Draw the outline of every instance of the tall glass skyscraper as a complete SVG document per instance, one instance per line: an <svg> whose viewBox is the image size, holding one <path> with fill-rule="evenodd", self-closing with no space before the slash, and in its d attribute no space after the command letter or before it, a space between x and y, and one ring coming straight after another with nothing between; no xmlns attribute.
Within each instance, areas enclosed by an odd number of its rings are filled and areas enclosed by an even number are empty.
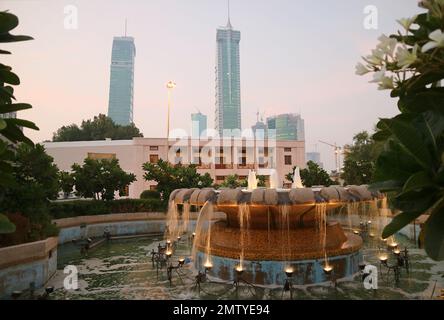
<svg viewBox="0 0 444 320"><path fill-rule="evenodd" d="M305 141L305 126L304 121L299 114L282 114L267 118L267 126L270 132L274 132L274 134L270 133L270 138L274 138L279 141L284 140L288 140Z"/></svg>
<svg viewBox="0 0 444 320"><path fill-rule="evenodd" d="M112 49L112 55L111 68L110 83L109 100L108 115L116 124L123 125L130 125L133 121L133 95L134 73L134 64L136 51L133 37L128 37L114 37Z"/></svg>
<svg viewBox="0 0 444 320"><path fill-rule="evenodd" d="M241 36L239 31L233 30L230 19L228 19L227 27L217 29L216 76L216 99L215 128L222 137L224 134L224 130L230 130L237 129L241 130L241 103L240 80L240 64L239 45Z"/></svg>

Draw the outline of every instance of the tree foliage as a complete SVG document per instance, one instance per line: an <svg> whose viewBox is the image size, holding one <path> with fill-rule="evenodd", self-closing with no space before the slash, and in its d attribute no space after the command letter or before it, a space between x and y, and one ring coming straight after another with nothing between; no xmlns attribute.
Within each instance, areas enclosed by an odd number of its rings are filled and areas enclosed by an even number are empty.
<svg viewBox="0 0 444 320"><path fill-rule="evenodd" d="M209 187L213 184L213 180L208 173L201 175L198 173L195 165L186 166L182 165L172 165L166 161L160 160L156 163L146 163L142 166L145 172L144 176L145 180L157 182L157 191L159 191L164 201L168 200L171 192L177 189L186 188L202 188Z"/></svg>
<svg viewBox="0 0 444 320"><path fill-rule="evenodd" d="M78 164L74 164L72 167L72 174L76 191L78 195L87 198L93 198L99 200L113 200L115 197L115 192L119 192L119 196L123 196L126 187L136 180L135 174L127 173L120 167L118 159L102 159L98 160L94 159L86 158L82 166Z"/></svg>
<svg viewBox="0 0 444 320"><path fill-rule="evenodd" d="M3 189L14 183L13 174L13 169L11 162L14 156L14 147L12 144L23 142L33 146L33 142L25 136L21 129L23 127L38 130L34 123L26 120L9 117L9 114L32 108L31 105L24 103L17 103L14 94L14 90L13 86L20 85L20 78L13 72L11 67L0 63L0 194L6 191ZM7 43L32 40L32 37L20 35L12 35L10 32L18 26L19 22L18 17L8 12L0 12L0 43ZM5 215L0 214L0 234L5 233L11 233L15 231L15 227ZM11 54L11 52L4 50L0 48L0 54Z"/></svg>
<svg viewBox="0 0 444 320"><path fill-rule="evenodd" d="M381 119L377 126L377 131L373 137L377 141L384 143L384 148L377 160L374 178L375 182L372 188L393 194L391 201L393 207L401 212L383 231L384 239L390 236L424 213L430 214L425 226L425 248L428 255L435 260L444 260L444 254L444 106L444 89L439 85L444 77L444 47L437 39L442 36L444 25L444 4L442 0L429 0L420 2L428 11L412 18L400 21L405 30L388 37L380 37L381 42L371 56L365 57L367 72L375 72L374 81L379 83L380 89L391 89L391 97L398 99L399 115L389 119ZM358 67L363 71L363 65Z"/></svg>
<svg viewBox="0 0 444 320"><path fill-rule="evenodd" d="M317 164L310 160L307 164L307 168L300 170L300 174L302 182L305 187L310 187L319 185L326 186L330 186L334 184L334 181L332 181L328 173ZM294 172L296 168L295 166L292 171L286 175L286 180L293 181Z"/></svg>
<svg viewBox="0 0 444 320"><path fill-rule="evenodd" d="M345 185L365 185L371 183L374 175L377 157L381 151L381 144L374 141L368 132L364 131L359 133L354 136L352 145L345 148L346 152L345 155L343 172L341 178L345 180Z"/></svg>
<svg viewBox="0 0 444 320"><path fill-rule="evenodd" d="M61 171L58 173L59 185L60 189L65 195L65 197L69 195L73 190L75 183L73 175L71 175L71 173L65 171Z"/></svg>
<svg viewBox="0 0 444 320"><path fill-rule="evenodd" d="M238 188L244 188L248 187L248 179L240 179L240 177L236 174L234 175L230 175L226 177L223 183L218 186L218 187L225 188L229 188L233 189ZM257 178L257 186L260 187L266 187L266 180L265 176L261 175L259 175L255 178Z"/></svg>
<svg viewBox="0 0 444 320"><path fill-rule="evenodd" d="M104 140L109 137L113 140L130 140L135 137L143 137L138 128L133 124L126 126L122 126L114 123L112 119L102 114L95 116L93 120L84 120L80 126L73 124L59 128L53 136L53 142L74 141L87 141Z"/></svg>
<svg viewBox="0 0 444 320"><path fill-rule="evenodd" d="M29 220L29 226L23 239L27 241L37 240L57 234L57 229L52 225L48 212L49 201L57 198L59 188L58 181L58 168L53 162L53 158L46 154L43 146L38 144L33 147L23 143L18 146L13 159L14 164L12 173L15 182L3 187L2 198L0 205L0 211L9 214L18 214Z"/></svg>

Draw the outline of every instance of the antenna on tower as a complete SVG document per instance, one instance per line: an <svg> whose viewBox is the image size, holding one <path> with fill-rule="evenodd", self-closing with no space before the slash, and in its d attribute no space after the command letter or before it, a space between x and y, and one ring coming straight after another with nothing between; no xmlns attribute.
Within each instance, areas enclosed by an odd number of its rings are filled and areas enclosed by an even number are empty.
<svg viewBox="0 0 444 320"><path fill-rule="evenodd" d="M228 15L228 19L227 26L228 28L232 28L230 17L230 0L227 0L227 5Z"/></svg>
<svg viewBox="0 0 444 320"><path fill-rule="evenodd" d="M125 17L125 38L127 35L127 20Z"/></svg>

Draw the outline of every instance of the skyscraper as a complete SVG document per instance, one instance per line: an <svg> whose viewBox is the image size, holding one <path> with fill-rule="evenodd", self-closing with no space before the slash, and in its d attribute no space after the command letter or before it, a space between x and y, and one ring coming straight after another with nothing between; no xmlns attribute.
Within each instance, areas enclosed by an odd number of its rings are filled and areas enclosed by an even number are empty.
<svg viewBox="0 0 444 320"><path fill-rule="evenodd" d="M282 114L267 118L267 125L270 132L270 138L276 138L276 140L290 140L305 141L305 128L304 121L299 114ZM274 133L272 136L272 131Z"/></svg>
<svg viewBox="0 0 444 320"><path fill-rule="evenodd" d="M133 95L134 73L134 64L136 52L134 41L134 37L114 37L112 49L112 58L111 65L110 86L109 97L108 116L116 123L120 125L130 125L133 121Z"/></svg>
<svg viewBox="0 0 444 320"><path fill-rule="evenodd" d="M233 30L229 16L227 26L217 29L216 37L217 41L216 64L216 100L215 123L215 127L221 136L226 135L223 130L233 130L237 129L241 130L241 108L240 75L240 57L239 53L240 31Z"/></svg>
<svg viewBox="0 0 444 320"><path fill-rule="evenodd" d="M205 137L205 132L207 129L207 116L203 114L200 112L191 115L192 125L192 138L196 139Z"/></svg>

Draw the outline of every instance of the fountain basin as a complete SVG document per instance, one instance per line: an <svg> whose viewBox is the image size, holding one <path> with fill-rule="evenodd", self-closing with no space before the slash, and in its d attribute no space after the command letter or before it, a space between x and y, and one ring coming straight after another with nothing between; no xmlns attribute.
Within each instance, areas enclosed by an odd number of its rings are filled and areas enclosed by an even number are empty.
<svg viewBox="0 0 444 320"><path fill-rule="evenodd" d="M249 260L244 260L242 278L250 283L261 286L270 286L275 287L284 285L286 278L285 269L289 267L293 268L292 281L293 285L307 285L325 282L337 279L350 277L359 272L359 263L362 262L362 257L361 252L357 251L352 253L329 258L329 263L333 268L332 274L328 275L324 272L324 261L321 259L313 259L289 261ZM235 269L239 264L239 260L230 258L210 255L213 267L208 273L209 276L222 281L232 281L237 278ZM196 258L196 265L202 265L207 256L202 252L198 252Z"/></svg>
<svg viewBox="0 0 444 320"><path fill-rule="evenodd" d="M345 233L339 223L335 222L328 223L326 233L326 242L325 251L321 243L319 233L313 228L300 228L296 230L272 230L250 229L245 235L243 241L239 229L227 227L226 222L222 221L215 222L211 228L210 249L211 255L239 260L243 245L244 253L244 259L254 261L266 260L271 261L285 261L315 259L325 259L325 252L328 257L349 254L358 251L362 246L362 238L351 233ZM205 252L207 247L206 237L201 237L194 242L195 247L198 251Z"/></svg>

